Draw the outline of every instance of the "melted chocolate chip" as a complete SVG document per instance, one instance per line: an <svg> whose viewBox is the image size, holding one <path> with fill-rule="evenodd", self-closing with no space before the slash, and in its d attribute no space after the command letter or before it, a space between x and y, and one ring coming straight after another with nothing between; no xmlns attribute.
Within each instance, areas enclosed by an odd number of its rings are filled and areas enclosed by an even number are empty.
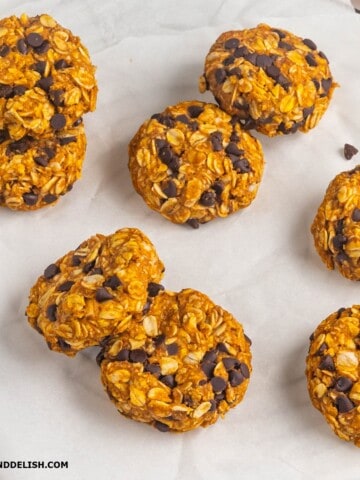
<svg viewBox="0 0 360 480"><path fill-rule="evenodd" d="M50 123L51 127L55 130L59 130L65 127L66 123L66 119L64 115L62 114L60 114L56 113L58 114L54 114L50 121Z"/></svg>
<svg viewBox="0 0 360 480"><path fill-rule="evenodd" d="M55 264L50 264L44 271L44 277L48 280L52 279L53 277L59 273L60 273L60 268Z"/></svg>
<svg viewBox="0 0 360 480"><path fill-rule="evenodd" d="M10 98L13 92L12 86L4 84L0 84L0 98Z"/></svg>
<svg viewBox="0 0 360 480"><path fill-rule="evenodd" d="M230 56L224 59L222 63L223 63L224 66L228 66L234 63L235 59L235 57L231 55Z"/></svg>
<svg viewBox="0 0 360 480"><path fill-rule="evenodd" d="M308 65L312 67L316 67L318 65L313 54L310 53L305 56L305 60L307 61Z"/></svg>
<svg viewBox="0 0 360 480"><path fill-rule="evenodd" d="M29 206L32 206L36 204L38 200L38 195L34 193L31 192L23 194L23 199L25 204Z"/></svg>
<svg viewBox="0 0 360 480"><path fill-rule="evenodd" d="M98 366L101 366L101 364L105 357L104 354L103 350L102 350L97 354L96 358L96 362Z"/></svg>
<svg viewBox="0 0 360 480"><path fill-rule="evenodd" d="M229 352L226 346L223 342L221 342L217 344L217 347L216 347L219 352L228 353L229 353Z"/></svg>
<svg viewBox="0 0 360 480"><path fill-rule="evenodd" d="M150 297L154 297L158 295L160 291L164 290L164 286L160 284L154 282L150 282L148 285L147 292L148 290L148 296Z"/></svg>
<svg viewBox="0 0 360 480"><path fill-rule="evenodd" d="M337 397L336 402L335 402L339 413L346 413L354 409L356 407L355 406L352 402L347 396L344 395Z"/></svg>
<svg viewBox="0 0 360 480"><path fill-rule="evenodd" d="M65 281L65 282L58 286L57 291L64 292L68 292L74 284L76 282L72 281Z"/></svg>
<svg viewBox="0 0 360 480"><path fill-rule="evenodd" d="M27 53L28 49L28 47L24 39L22 38L18 40L16 45L19 52L24 55Z"/></svg>
<svg viewBox="0 0 360 480"><path fill-rule="evenodd" d="M304 119L306 118L313 113L314 109L314 106L310 106L312 107L307 107L303 109L303 115Z"/></svg>
<svg viewBox="0 0 360 480"><path fill-rule="evenodd" d="M316 44L310 39L307 39L307 38L303 40L303 43L307 46L312 50L316 50L317 48Z"/></svg>
<svg viewBox="0 0 360 480"><path fill-rule="evenodd" d="M26 86L22 85L17 85L13 87L13 90L12 95L15 96L22 96L27 90Z"/></svg>
<svg viewBox="0 0 360 480"><path fill-rule="evenodd" d="M209 410L209 412L212 412L216 410L216 401L212 399L210 401L211 406Z"/></svg>
<svg viewBox="0 0 360 480"><path fill-rule="evenodd" d="M118 287L122 285L121 281L120 280L117 276L118 275L112 275L112 276L106 279L103 284L104 287L108 287L112 289L112 290L116 290Z"/></svg>
<svg viewBox="0 0 360 480"><path fill-rule="evenodd" d="M59 138L59 144L62 146L67 145L74 142L77 142L77 138L74 136L66 136L68 137L63 137Z"/></svg>
<svg viewBox="0 0 360 480"><path fill-rule="evenodd" d="M227 383L222 377L216 376L212 378L210 382L214 392L216 393L220 393L222 392L226 389Z"/></svg>
<svg viewBox="0 0 360 480"><path fill-rule="evenodd" d="M249 62L255 66L256 66L257 62L257 56L259 56L255 53L249 53L246 55L244 55L244 59Z"/></svg>
<svg viewBox="0 0 360 480"><path fill-rule="evenodd" d="M204 356L202 360L203 364L205 362L215 362L217 357L217 349L213 349L208 351L207 351Z"/></svg>
<svg viewBox="0 0 360 480"><path fill-rule="evenodd" d="M334 248L338 250L340 250L343 248L344 244L346 244L348 239L347 238L347 237L342 234L337 234L332 240Z"/></svg>
<svg viewBox="0 0 360 480"><path fill-rule="evenodd" d="M339 391L340 392L347 392L352 388L353 382L348 377L344 377L342 376L337 378L334 386L335 390Z"/></svg>
<svg viewBox="0 0 360 480"><path fill-rule="evenodd" d="M46 194L43 198L44 202L48 204L55 202L57 200L57 196L52 194Z"/></svg>
<svg viewBox="0 0 360 480"><path fill-rule="evenodd" d="M323 355L324 351L329 348L328 347L328 346L326 342L323 342L319 348L316 352L315 355L319 356Z"/></svg>
<svg viewBox="0 0 360 480"><path fill-rule="evenodd" d="M202 106L194 105L190 105L187 110L191 118L195 118L199 117L200 114L204 111L204 107Z"/></svg>
<svg viewBox="0 0 360 480"><path fill-rule="evenodd" d="M10 51L10 47L8 45L4 44L1 46L0 47L0 57L4 57L7 56Z"/></svg>
<svg viewBox="0 0 360 480"><path fill-rule="evenodd" d="M60 70L65 69L71 67L71 65L64 59L60 59L54 63L54 66L56 70Z"/></svg>
<svg viewBox="0 0 360 480"><path fill-rule="evenodd" d="M237 48L239 44L239 39L235 38L229 38L229 39L225 41L224 46L225 49L229 50Z"/></svg>
<svg viewBox="0 0 360 480"><path fill-rule="evenodd" d="M7 140L9 139L9 135L8 130L4 129L0 129L0 143L2 143Z"/></svg>
<svg viewBox="0 0 360 480"><path fill-rule="evenodd" d="M119 353L115 356L114 360L119 361L129 361L130 350L128 349L123 349L118 352Z"/></svg>
<svg viewBox="0 0 360 480"><path fill-rule="evenodd" d="M155 336L153 340L155 347L159 347L163 344L165 340L165 335L163 334L159 334L161 335Z"/></svg>
<svg viewBox="0 0 360 480"><path fill-rule="evenodd" d="M232 370L235 366L240 364L239 360L237 358L233 357L226 357L222 359L223 364L226 370L228 371Z"/></svg>
<svg viewBox="0 0 360 480"><path fill-rule="evenodd" d="M256 65L261 68L263 68L271 66L273 63L273 61L271 57L267 55L262 54L258 54L256 58Z"/></svg>
<svg viewBox="0 0 360 480"><path fill-rule="evenodd" d="M324 52L320 51L319 50L318 55L329 63L328 59Z"/></svg>
<svg viewBox="0 0 360 480"><path fill-rule="evenodd" d="M335 371L335 365L333 359L330 355L327 355L323 357L319 365L319 369L329 371Z"/></svg>
<svg viewBox="0 0 360 480"><path fill-rule="evenodd" d="M161 373L161 369L159 365L150 363L146 363L144 367L144 371L148 372L155 376L155 377L159 377Z"/></svg>
<svg viewBox="0 0 360 480"><path fill-rule="evenodd" d="M135 350L131 350L129 356L129 361L135 363L144 363L147 359L147 354L144 350L140 349L133 349Z"/></svg>
<svg viewBox="0 0 360 480"><path fill-rule="evenodd" d="M186 222L188 225L194 229L198 229L200 225L199 221L198 220L194 218L191 218L186 221Z"/></svg>
<svg viewBox="0 0 360 480"><path fill-rule="evenodd" d="M289 51L294 50L294 46L284 41L279 41L278 46L278 47L283 49L287 51Z"/></svg>
<svg viewBox="0 0 360 480"><path fill-rule="evenodd" d="M224 83L227 77L227 73L225 69L219 68L215 70L215 77L217 84L221 84Z"/></svg>
<svg viewBox="0 0 360 480"><path fill-rule="evenodd" d="M279 29L273 29L272 28L273 32L277 33L277 34L281 40L283 38L286 36L286 33L283 31Z"/></svg>
<svg viewBox="0 0 360 480"><path fill-rule="evenodd" d="M213 151L219 151L223 150L222 139L222 133L219 131L215 131L217 132L213 132L210 136L210 139Z"/></svg>
<svg viewBox="0 0 360 480"><path fill-rule="evenodd" d="M173 198L176 197L177 193L177 190L175 182L173 180L169 180L162 189L163 193L169 198Z"/></svg>
<svg viewBox="0 0 360 480"><path fill-rule="evenodd" d="M240 156L244 154L244 150L240 149L239 148L235 142L231 142L226 146L225 151L228 155L229 154L237 156Z"/></svg>
<svg viewBox="0 0 360 480"><path fill-rule="evenodd" d="M234 387L239 386L245 379L241 372L237 371L231 371L229 374L229 381L231 386Z"/></svg>
<svg viewBox="0 0 360 480"><path fill-rule="evenodd" d="M246 46L242 46L237 48L236 48L233 54L236 58L239 58L244 57L250 53Z"/></svg>
<svg viewBox="0 0 360 480"><path fill-rule="evenodd" d="M239 368L242 374L245 378L249 378L250 376L250 372L248 367L245 363L241 362L239 366Z"/></svg>
<svg viewBox="0 0 360 480"><path fill-rule="evenodd" d="M201 369L205 374L208 379L211 379L213 376L213 374L216 364L211 362L202 362L201 365Z"/></svg>
<svg viewBox="0 0 360 480"><path fill-rule="evenodd" d="M35 71L37 71L42 77L44 74L46 69L46 65L47 65L46 61L40 61L33 64L31 68Z"/></svg>
<svg viewBox="0 0 360 480"><path fill-rule="evenodd" d="M62 337L58 337L58 341L57 342L59 346L62 350L67 350L71 349L71 345L65 341Z"/></svg>
<svg viewBox="0 0 360 480"><path fill-rule="evenodd" d="M159 421L155 421L154 423L154 427L161 432L166 432L170 431L170 427L167 425Z"/></svg>
<svg viewBox="0 0 360 480"><path fill-rule="evenodd" d="M83 272L86 274L88 273L94 268L95 264L95 260L92 261L87 263L86 263L83 268Z"/></svg>
<svg viewBox="0 0 360 480"><path fill-rule="evenodd" d="M332 79L330 78L326 79L322 79L321 81L321 85L325 93L327 94L332 84Z"/></svg>
<svg viewBox="0 0 360 480"><path fill-rule="evenodd" d="M203 193L200 198L199 201L200 204L206 207L211 207L215 205L216 201L216 193L212 191L207 191Z"/></svg>
<svg viewBox="0 0 360 480"><path fill-rule="evenodd" d="M47 318L52 322L55 322L56 320L57 306L56 304L52 304L47 307L46 314Z"/></svg>
<svg viewBox="0 0 360 480"><path fill-rule="evenodd" d="M248 173L252 171L251 167L247 159L238 159L233 162L233 168L239 173Z"/></svg>
<svg viewBox="0 0 360 480"><path fill-rule="evenodd" d="M170 388L172 389L172 388L176 387L177 384L175 379L174 375L166 375L160 377L159 380Z"/></svg>
<svg viewBox="0 0 360 480"><path fill-rule="evenodd" d="M33 32L26 36L26 40L27 44L33 47L39 47L44 41L43 37L40 34Z"/></svg>
<svg viewBox="0 0 360 480"><path fill-rule="evenodd" d="M218 180L213 183L212 188L215 192L218 198L221 194L223 191L225 186L221 180Z"/></svg>
<svg viewBox="0 0 360 480"><path fill-rule="evenodd" d="M352 213L352 216L351 217L354 222L360 222L360 209L356 208L355 208Z"/></svg>
<svg viewBox="0 0 360 480"><path fill-rule="evenodd" d="M44 40L42 44L38 47L35 47L34 50L35 53L40 55L44 54L49 50L50 46L50 45L49 41L45 40Z"/></svg>
<svg viewBox="0 0 360 480"><path fill-rule="evenodd" d="M166 346L167 352L170 355L176 355L178 353L179 349L178 343L174 342Z"/></svg>
<svg viewBox="0 0 360 480"><path fill-rule="evenodd" d="M49 90L48 94L50 99L53 104L57 107L63 106L64 102L64 90L60 89L57 89L53 90Z"/></svg>
<svg viewBox="0 0 360 480"><path fill-rule="evenodd" d="M53 83L53 79L50 75L49 77L43 77L39 80L37 81L36 86L42 89L47 92L50 88Z"/></svg>
<svg viewBox="0 0 360 480"><path fill-rule="evenodd" d="M114 298L112 294L105 289L107 288L101 287L96 290L95 297L96 301L100 303L110 300Z"/></svg>

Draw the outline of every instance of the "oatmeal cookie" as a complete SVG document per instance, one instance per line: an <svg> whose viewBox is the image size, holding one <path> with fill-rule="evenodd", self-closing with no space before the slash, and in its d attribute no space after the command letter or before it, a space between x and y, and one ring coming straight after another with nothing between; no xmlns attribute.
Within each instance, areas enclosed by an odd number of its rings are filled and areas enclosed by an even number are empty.
<svg viewBox="0 0 360 480"><path fill-rule="evenodd" d="M160 213L170 221L181 224L187 223L194 228L217 217L225 217L234 212L249 205L255 197L261 180L264 166L261 144L247 132L243 131L238 123L233 121L232 117L214 105L196 101L187 101L166 108L164 112L154 115L141 126L129 145L129 167L135 189L143 198L150 208Z"/></svg>
<svg viewBox="0 0 360 480"><path fill-rule="evenodd" d="M360 168L359 166L351 170L343 172L339 174L330 182L323 200L314 219L311 229L314 240L315 247L327 268L332 269L336 267L343 276L351 280L360 280Z"/></svg>
<svg viewBox="0 0 360 480"><path fill-rule="evenodd" d="M37 138L26 136L17 141L10 140L8 130L0 130L0 205L16 210L34 210L54 203L71 189L75 181L81 177L82 167L86 149L86 137L82 124L76 127L62 131L58 135L50 134Z"/></svg>
<svg viewBox="0 0 360 480"><path fill-rule="evenodd" d="M27 311L28 320L35 329L44 336L50 349L73 357L78 351L90 346L97 345L107 336L117 334L127 329L133 315L147 309L148 301L162 286L158 284L163 275L164 268L151 242L141 231L134 228L124 228L108 236L98 234L85 241L75 250L70 252L46 268L43 274L31 289Z"/></svg>
<svg viewBox="0 0 360 480"><path fill-rule="evenodd" d="M205 427L212 424L241 401L248 386L251 369L250 339L244 335L243 328L232 315L213 303L206 295L190 288L177 293L161 290L154 299L146 315L139 315L124 334L108 339L98 357L98 362L101 366L102 380L109 396L116 406L120 413L135 420L150 424L162 432L169 431L184 432L200 426Z"/></svg>
<svg viewBox="0 0 360 480"><path fill-rule="evenodd" d="M97 86L94 74L96 69L91 63L88 52L78 37L58 24L53 18L45 14L33 17L23 14L20 18L13 16L0 20L0 128L7 128L12 139L17 141L26 135L41 135L72 127L86 112L95 110L97 93Z"/></svg>
<svg viewBox="0 0 360 480"><path fill-rule="evenodd" d="M314 407L322 413L332 429L342 439L353 442L356 446L360 447L360 371L359 363L360 355L360 305L355 305L350 308L342 308L325 319L317 328L310 338L310 348L306 363L306 373L310 398Z"/></svg>
<svg viewBox="0 0 360 480"><path fill-rule="evenodd" d="M232 115L237 115L247 129L254 128L265 135L272 136L293 133L299 131L306 132L316 126L329 105L334 89L337 85L333 80L326 55L318 49L316 44L311 39L303 39L285 30L273 28L263 23L254 28L238 31L229 31L222 34L211 47L205 61L204 73L199 82L200 91L210 90L222 109Z"/></svg>

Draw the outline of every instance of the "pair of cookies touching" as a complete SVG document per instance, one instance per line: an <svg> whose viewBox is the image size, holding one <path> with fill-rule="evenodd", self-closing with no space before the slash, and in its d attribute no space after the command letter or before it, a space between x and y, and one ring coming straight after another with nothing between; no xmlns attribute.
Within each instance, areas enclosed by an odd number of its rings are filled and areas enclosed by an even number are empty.
<svg viewBox="0 0 360 480"><path fill-rule="evenodd" d="M125 229L107 237L96 235L46 269L32 290L27 311L30 323L45 336L50 348L71 355L88 346L103 344L98 359L102 369L102 378L109 394L123 414L154 425L160 430L183 431L210 424L241 400L245 392L251 368L249 342L240 325L226 312L201 293L188 289L177 294L163 290L160 283L163 267L150 241L136 229ZM149 206L175 223L187 223L195 228L216 217L224 217L250 204L256 195L264 167L261 145L247 130L253 128L269 136L308 131L316 125L327 108L335 87L326 57L311 40L299 38L286 31L261 25L254 29L223 33L209 50L199 90L211 89L220 107L199 101L183 102L155 115L140 128L129 145L129 166L134 186ZM1 20L0 32L0 204L16 210L32 210L54 203L69 190L80 175L86 147L82 115L95 109L97 90L93 67L86 49L77 38L46 14L31 18L23 15ZM307 369L310 396L339 436L358 444L359 418L358 367L359 307L355 306L332 315L321 324L312 337ZM357 201L358 169L337 176L329 187L312 227L316 247L328 268L336 265L345 277L358 280L360 205Z"/></svg>

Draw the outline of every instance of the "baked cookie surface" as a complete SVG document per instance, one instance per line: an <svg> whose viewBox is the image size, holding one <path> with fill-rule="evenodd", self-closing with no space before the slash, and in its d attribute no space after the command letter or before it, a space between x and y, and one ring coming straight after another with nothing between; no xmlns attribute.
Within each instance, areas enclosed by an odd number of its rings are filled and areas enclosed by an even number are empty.
<svg viewBox="0 0 360 480"><path fill-rule="evenodd" d="M97 94L97 86L95 78L95 68L91 63L88 52L78 37L58 24L53 18L46 14L32 17L23 14L20 18L13 16L0 20L0 128L6 128L11 138L17 141L26 135L41 135L72 127L84 114L95 109Z"/></svg>
<svg viewBox="0 0 360 480"><path fill-rule="evenodd" d="M306 132L316 126L329 105L334 89L337 85L333 80L326 55L318 49L315 43L309 39L303 39L287 31L261 24L254 28L238 31L230 31L222 33L211 47L205 61L204 73L199 82L200 91L210 90L222 109L232 115L237 115L247 129L254 128L265 135L272 136L291 133L298 131Z"/></svg>
<svg viewBox="0 0 360 480"><path fill-rule="evenodd" d="M261 180L264 166L261 144L228 115L215 105L196 101L188 101L167 107L164 112L154 115L141 126L129 145L129 167L134 187L150 208L160 213L170 221L181 224L188 223L194 228L217 217L225 217L234 212L249 205L255 197Z"/></svg>
<svg viewBox="0 0 360 480"><path fill-rule="evenodd" d="M342 308L325 319L316 329L310 338L310 348L306 363L306 373L310 398L314 407L322 413L332 429L340 438L352 442L360 448L360 370L359 366L360 352L360 305L355 305L350 308Z"/></svg>
<svg viewBox="0 0 360 480"><path fill-rule="evenodd" d="M360 166L351 170L343 172L337 175L330 183L327 189L323 200L312 223L311 230L314 240L315 247L325 265L330 269L336 269L345 277L352 280L360 280Z"/></svg>
<svg viewBox="0 0 360 480"><path fill-rule="evenodd" d="M59 135L49 134L36 139L28 135L17 141L11 140L7 130L0 130L0 205L16 210L34 210L54 203L71 189L75 181L81 177L82 167L86 149L86 138L83 125L60 131Z"/></svg>
<svg viewBox="0 0 360 480"><path fill-rule="evenodd" d="M85 241L75 250L68 253L60 259L47 267L30 291L29 304L26 311L29 322L46 340L50 349L73 356L79 351L87 347L97 345L106 337L125 331L135 314L141 312L146 308L148 299L161 286L157 285L163 275L164 267L149 239L140 230L133 228L124 228L108 236L98 234Z"/></svg>
<svg viewBox="0 0 360 480"><path fill-rule="evenodd" d="M102 375L102 380L109 396L121 413L130 418L153 425L157 430L184 432L200 426L205 427L212 424L242 400L248 385L251 369L250 340L244 335L243 328L232 315L213 303L206 295L191 289L186 289L178 293L161 291L155 296L147 313L139 316L122 335L108 339L98 357Z"/></svg>

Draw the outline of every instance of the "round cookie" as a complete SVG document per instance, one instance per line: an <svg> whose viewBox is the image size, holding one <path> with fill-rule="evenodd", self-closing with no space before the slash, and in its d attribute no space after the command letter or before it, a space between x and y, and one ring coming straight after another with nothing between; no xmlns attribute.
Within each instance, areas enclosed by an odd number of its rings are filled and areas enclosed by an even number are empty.
<svg viewBox="0 0 360 480"><path fill-rule="evenodd" d="M234 212L249 205L255 197L261 180L264 166L263 154L260 143L246 131L226 113L215 105L196 101L187 101L166 108L164 112L154 115L141 126L129 145L129 168L134 186L150 208L160 213L170 221L181 224L188 223L194 228L217 217L225 217Z"/></svg>
<svg viewBox="0 0 360 480"><path fill-rule="evenodd" d="M138 316L124 334L109 339L98 356L98 362L101 367L102 381L110 398L115 404L120 413L135 420L150 424L162 432L169 431L184 432L200 426L205 427L212 424L242 400L248 385L251 368L250 340L244 335L242 327L232 315L213 303L206 295L191 289L186 289L178 293L162 291L154 298L149 310L145 316Z"/></svg>
<svg viewBox="0 0 360 480"><path fill-rule="evenodd" d="M127 329L134 314L141 312L148 307L148 298L155 294L162 286L158 284L163 275L164 267L152 243L141 231L134 228L124 228L108 236L98 234L85 241L75 250L68 253L53 264L49 265L30 291L29 304L26 311L30 324L44 336L50 349L73 357L78 351L90 346L97 345L107 336L117 334Z"/></svg>
<svg viewBox="0 0 360 480"><path fill-rule="evenodd" d="M82 124L67 130L63 130L58 136L51 134L38 138L27 136L17 141L9 140L8 130L0 130L0 205L16 210L34 210L54 203L71 189L75 181L81 177L82 167L86 149L86 137Z"/></svg>
<svg viewBox="0 0 360 480"><path fill-rule="evenodd" d="M306 132L315 127L327 108L334 90L337 85L333 80L329 67L328 60L324 53L318 50L316 45L312 40L300 38L287 31L261 24L254 28L238 31L229 31L222 34L211 47L205 61L204 73L199 82L200 91L210 90L222 109L231 114L239 117L246 128L254 128L265 135L272 136L291 133L298 131Z"/></svg>
<svg viewBox="0 0 360 480"><path fill-rule="evenodd" d="M40 15L32 18L24 14L20 18L13 16L0 20L0 128L7 128L12 139L17 140L28 134L33 135L40 135L60 130L65 127L69 128L87 112L96 109L97 86L94 74L96 69L91 63L87 50L77 37L61 26L50 15Z"/></svg>
<svg viewBox="0 0 360 480"><path fill-rule="evenodd" d="M310 347L306 362L306 373L310 398L314 407L322 413L332 429L342 439L353 442L356 446L360 447L360 372L359 364L360 354L360 305L355 305L350 308L342 308L325 319L316 329L310 338Z"/></svg>
<svg viewBox="0 0 360 480"><path fill-rule="evenodd" d="M343 172L337 175L330 183L326 191L325 196L318 210L311 227L311 230L314 240L315 247L327 268L332 269L336 267L341 274L345 277L352 280L360 280L360 167L357 167L352 170Z"/></svg>

